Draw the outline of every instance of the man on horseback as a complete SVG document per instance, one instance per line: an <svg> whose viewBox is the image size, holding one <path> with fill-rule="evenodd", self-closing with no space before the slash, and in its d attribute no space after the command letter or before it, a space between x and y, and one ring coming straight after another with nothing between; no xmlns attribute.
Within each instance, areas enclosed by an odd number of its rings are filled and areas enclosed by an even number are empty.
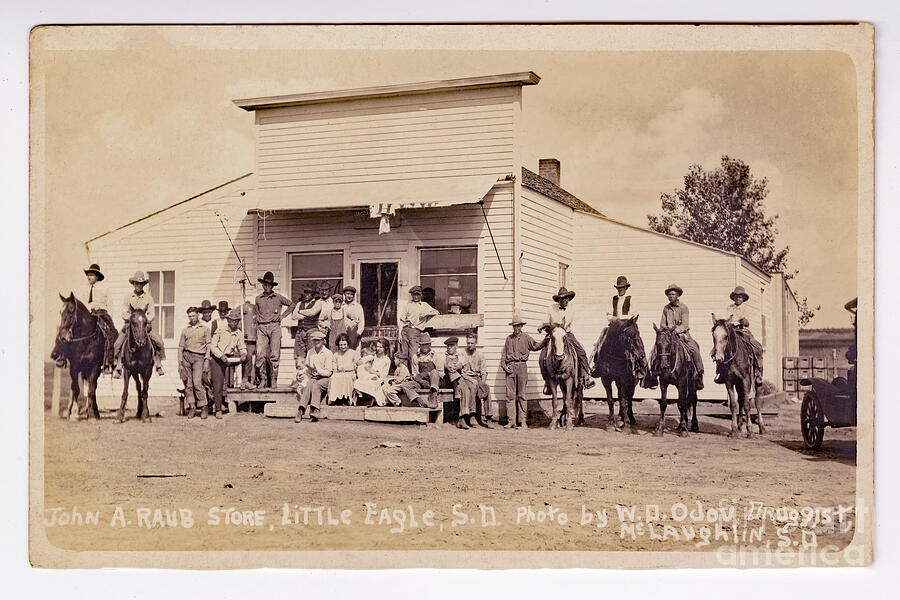
<svg viewBox="0 0 900 600"><path fill-rule="evenodd" d="M616 283L614 285L618 293L613 296L611 302L612 312L606 314L609 320L623 319L630 316L631 296L627 294L627 290L631 286L626 276L622 275L617 277ZM638 355L627 357L633 360L638 378L641 379L647 371L646 357L642 352ZM593 356L599 356L602 350L610 329L606 326L603 330L594 349Z"/></svg>
<svg viewBox="0 0 900 600"><path fill-rule="evenodd" d="M668 328L673 330L687 346L694 364L696 375L695 390L703 390L703 380L704 366L700 352L699 345L690 335L689 312L688 306L679 300L684 291L677 284L671 284L666 288L665 293L669 301L664 307L660 321L659 328ZM655 376L648 376L645 387L656 387ZM652 367L655 357L655 347L651 354L650 362Z"/></svg>
<svg viewBox="0 0 900 600"><path fill-rule="evenodd" d="M590 376L590 369L585 351L572 332L573 316L571 312L567 312L567 307L569 303L576 295L574 291L569 291L563 285L553 297L555 304L551 305L546 315L546 325L560 327L566 332L565 339L573 348L577 356L579 373L583 387L587 389L593 387L594 383ZM549 384L545 383L544 394L551 395Z"/></svg>
<svg viewBox="0 0 900 600"><path fill-rule="evenodd" d="M118 379L122 377L122 354L127 335L131 315L134 310L143 310L146 316L148 335L154 350L154 361L157 374L163 376L164 372L161 363L165 356L164 344L158 335L152 329L152 323L154 316L154 300L152 296L144 291L144 286L150 281L143 271L138 271L128 280L134 287L133 293L127 298L121 315L126 323L116 341L114 347L116 363L114 378Z"/></svg>
<svg viewBox="0 0 900 600"><path fill-rule="evenodd" d="M725 314L732 316L736 322L735 332L750 344L752 351L754 382L757 386L763 383L762 369L762 361L763 349L761 345L753 336L750 330L750 312L745 302L749 300L749 296L742 286L736 286L730 297L733 303L727 307ZM724 385L727 366L719 362L715 379L715 383ZM715 347L710 355L715 359Z"/></svg>
<svg viewBox="0 0 900 600"><path fill-rule="evenodd" d="M80 292L78 297L82 302L98 319L98 323L105 340L103 364L103 373L111 373L115 363L114 343L116 338L115 331L115 326L112 318L109 314L109 295L105 285L100 284L105 278L97 264L92 264L84 272L87 278L87 284Z"/></svg>

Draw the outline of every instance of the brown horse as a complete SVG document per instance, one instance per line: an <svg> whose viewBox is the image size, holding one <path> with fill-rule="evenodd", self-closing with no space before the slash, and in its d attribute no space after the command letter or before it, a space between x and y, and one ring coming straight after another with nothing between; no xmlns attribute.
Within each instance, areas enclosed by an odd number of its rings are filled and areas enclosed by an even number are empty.
<svg viewBox="0 0 900 600"><path fill-rule="evenodd" d="M731 438L739 434L741 427L745 427L748 438L753 436L750 424L750 406L754 407L760 435L766 432L759 406L756 401L757 389L753 364L751 360L753 350L748 340L738 333L730 316L727 320L718 318L712 313L713 326L712 333L714 345L714 355L719 371L725 374L725 383L732 417Z"/></svg>
<svg viewBox="0 0 900 600"><path fill-rule="evenodd" d="M97 382L103 365L106 342L96 316L91 314L87 307L71 294L67 297L59 296L63 303L60 323L51 357L59 367L69 365L71 384L71 397L66 407L60 401L59 412L60 418L69 419L73 407L77 402L79 418L99 417L96 395ZM79 376L86 390L87 402L83 396Z"/></svg>
<svg viewBox="0 0 900 600"><path fill-rule="evenodd" d="M651 377L658 377L661 397L659 401L660 417L654 436L663 436L667 404L667 385L675 385L678 392L678 399L677 403L680 415L680 420L677 430L682 437L687 437L690 432L699 432L696 411L697 401L695 368L688 346L673 329L667 327L659 328L654 322L653 326L656 336L654 355L651 359L650 370ZM691 412L689 428L689 412Z"/></svg>
<svg viewBox="0 0 900 600"><path fill-rule="evenodd" d="M149 381L152 376L154 363L152 346L147 332L148 322L143 310L136 309L132 311L127 327L126 338L123 349L122 360L124 375L124 383L121 404L117 414L120 423L125 421L124 411L127 403L129 383L133 377L138 396L136 416L140 417L142 422L151 422L148 399Z"/></svg>
<svg viewBox="0 0 900 600"><path fill-rule="evenodd" d="M565 342L567 333L563 328L549 323L538 330L549 331L550 343L542 350L539 360L543 377L551 392L553 413L550 424L550 429L556 429L560 426L564 426L566 430L571 430L575 424L583 424L583 391L580 381L578 360L573 348ZM561 411L557 397L557 387L563 394L563 405Z"/></svg>
<svg viewBox="0 0 900 600"><path fill-rule="evenodd" d="M600 379L606 393L609 414L607 424L607 430L614 429L619 432L623 427L629 432L636 421L633 414L632 402L636 385L646 373L646 360L644 348L637 324L638 314L627 318L611 320L605 334L596 342L592 356L593 367L591 375ZM618 393L619 415L617 420L614 411L616 399L611 391L614 382Z"/></svg>

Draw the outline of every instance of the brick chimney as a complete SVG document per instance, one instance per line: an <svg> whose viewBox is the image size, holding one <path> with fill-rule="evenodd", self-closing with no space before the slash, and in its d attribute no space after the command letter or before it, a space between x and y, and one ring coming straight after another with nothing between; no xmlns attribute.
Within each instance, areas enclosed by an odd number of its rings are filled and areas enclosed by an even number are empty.
<svg viewBox="0 0 900 600"><path fill-rule="evenodd" d="M560 161L555 158L539 159L539 175L547 179L559 187L560 184Z"/></svg>

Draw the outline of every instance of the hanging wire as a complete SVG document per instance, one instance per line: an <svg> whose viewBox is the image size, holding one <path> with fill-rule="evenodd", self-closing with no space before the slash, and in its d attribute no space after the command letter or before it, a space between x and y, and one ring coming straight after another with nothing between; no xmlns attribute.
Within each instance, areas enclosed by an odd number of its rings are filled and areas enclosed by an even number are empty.
<svg viewBox="0 0 900 600"><path fill-rule="evenodd" d="M504 280L508 280L497 247L484 207L484 203L483 200L478 203L481 208L490 236L495 252Z"/></svg>

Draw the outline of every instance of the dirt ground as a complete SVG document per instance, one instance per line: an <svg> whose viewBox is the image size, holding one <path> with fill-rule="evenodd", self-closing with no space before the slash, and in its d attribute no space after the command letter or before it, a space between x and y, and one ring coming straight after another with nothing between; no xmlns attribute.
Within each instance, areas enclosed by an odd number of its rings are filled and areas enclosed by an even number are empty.
<svg viewBox="0 0 900 600"><path fill-rule="evenodd" d="M810 516L814 509L854 504L856 446L854 429L827 430L821 451L805 451L800 433L798 404L784 405L763 438L727 438L728 421L705 417L700 420L701 433L685 439L672 434L676 421L671 417L663 439L648 434L656 417L640 416L637 435L604 431L606 404L589 402L588 425L570 432L553 432L543 427L520 431L442 428L343 421L295 422L244 413L204 421L175 416L175 406L152 406L166 414L147 425L133 419L119 425L109 414L99 421L65 422L48 410L45 419L45 519L49 541L59 547L78 550L221 549L298 549L683 550L711 551L720 545L747 542L747 529L760 528L760 522L718 521L709 508L735 506L739 517L752 500L772 508L793 507ZM799 532L773 516L762 530L760 544L786 539L804 544ZM852 526L817 529L817 544L845 545L852 537ZM98 511L97 524L78 524L87 511Z"/></svg>

